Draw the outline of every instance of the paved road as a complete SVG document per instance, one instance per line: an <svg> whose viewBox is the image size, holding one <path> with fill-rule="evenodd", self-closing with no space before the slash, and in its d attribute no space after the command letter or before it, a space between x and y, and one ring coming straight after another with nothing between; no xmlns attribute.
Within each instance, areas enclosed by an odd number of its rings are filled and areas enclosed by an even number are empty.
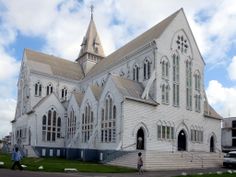
<svg viewBox="0 0 236 177"><path fill-rule="evenodd" d="M146 172L145 171L143 175L138 175L138 173L108 173L104 174L88 173L57 173L41 172L23 171L15 170L15 171L7 169L0 169L0 177L135 177L139 176L148 177L171 177L181 175L183 172L188 174L207 173L216 173L217 171L221 171L223 172L228 170L229 169L221 168L210 168L209 169L205 169L185 170L176 170L164 171Z"/></svg>

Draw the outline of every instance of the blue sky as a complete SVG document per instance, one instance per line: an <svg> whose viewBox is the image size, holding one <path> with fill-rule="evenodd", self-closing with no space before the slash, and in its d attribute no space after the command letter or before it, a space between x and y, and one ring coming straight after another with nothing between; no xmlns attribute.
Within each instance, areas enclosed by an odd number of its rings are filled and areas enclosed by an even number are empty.
<svg viewBox="0 0 236 177"><path fill-rule="evenodd" d="M0 0L0 116L0 124L3 125L0 129L0 139L11 131L11 126L10 121L14 119L17 95L17 79L24 48L28 48L57 56L71 60L77 58L82 40L87 28L90 18L90 11L89 6L93 3L95 7L94 14L94 19L106 54L109 54L135 37L148 29L179 9L183 8L201 53L206 63L205 74L205 87L209 102L223 117L232 116L236 116L236 27L235 23L236 15L236 0L201 0L195 1L183 0L179 1L173 0L98 0L94 1L90 0L83 1L73 0L20 0Z"/></svg>

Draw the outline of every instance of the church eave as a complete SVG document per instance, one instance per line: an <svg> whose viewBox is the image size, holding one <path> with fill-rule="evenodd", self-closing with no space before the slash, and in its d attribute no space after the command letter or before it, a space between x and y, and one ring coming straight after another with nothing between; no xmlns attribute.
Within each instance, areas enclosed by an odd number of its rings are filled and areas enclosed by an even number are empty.
<svg viewBox="0 0 236 177"><path fill-rule="evenodd" d="M224 120L223 119L222 117L217 117L205 114L204 113L204 117L209 118L220 120Z"/></svg>
<svg viewBox="0 0 236 177"><path fill-rule="evenodd" d="M84 78L73 79L57 75L45 73L44 72L36 71L31 69L30 72L30 73L43 76L51 78L58 79L68 82L73 82L77 84L77 83L83 79Z"/></svg>
<svg viewBox="0 0 236 177"><path fill-rule="evenodd" d="M106 57L104 56L102 56L92 52L91 52L88 51L84 53L76 59L77 62L83 57L87 54L90 54L100 58L103 59Z"/></svg>
<svg viewBox="0 0 236 177"><path fill-rule="evenodd" d="M124 99L131 100L143 103L148 104L153 106L157 106L160 105L160 104L152 100L151 101L147 100L140 99L132 97L126 96L124 96Z"/></svg>

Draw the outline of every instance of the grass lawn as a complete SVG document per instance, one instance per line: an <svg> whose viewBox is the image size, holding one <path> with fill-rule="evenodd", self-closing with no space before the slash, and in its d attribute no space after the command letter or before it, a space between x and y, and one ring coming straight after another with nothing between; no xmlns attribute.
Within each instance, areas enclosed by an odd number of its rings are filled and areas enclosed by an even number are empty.
<svg viewBox="0 0 236 177"><path fill-rule="evenodd" d="M134 172L137 170L129 168L121 167L106 165L95 163L84 162L75 160L68 160L60 158L29 158L25 157L21 162L21 164L23 164L27 166L26 170L35 171L39 171L38 167L43 165L44 169L40 171L55 172L63 172L65 167L66 168L75 168L80 172L87 172L108 173L121 173ZM11 168L12 163L10 154L1 154L0 152L0 161L2 161L5 163L4 168Z"/></svg>
<svg viewBox="0 0 236 177"><path fill-rule="evenodd" d="M188 175L184 177L234 177L236 176L236 174L234 173L232 174L228 173L224 173L222 174L218 175L220 174L212 174L198 175ZM182 177L184 176L176 176L178 177Z"/></svg>

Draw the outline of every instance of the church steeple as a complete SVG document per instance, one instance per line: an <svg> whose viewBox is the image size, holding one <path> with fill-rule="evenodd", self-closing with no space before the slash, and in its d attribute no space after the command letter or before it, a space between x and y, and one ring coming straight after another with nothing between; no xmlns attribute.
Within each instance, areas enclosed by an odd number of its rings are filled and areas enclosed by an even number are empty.
<svg viewBox="0 0 236 177"><path fill-rule="evenodd" d="M85 74L87 74L92 67L97 63L105 57L103 49L99 36L97 32L96 26L93 19L93 13L94 7L95 6L91 5L91 17L90 21L86 34L83 39L81 46L80 52L78 58L75 60L81 64Z"/></svg>

